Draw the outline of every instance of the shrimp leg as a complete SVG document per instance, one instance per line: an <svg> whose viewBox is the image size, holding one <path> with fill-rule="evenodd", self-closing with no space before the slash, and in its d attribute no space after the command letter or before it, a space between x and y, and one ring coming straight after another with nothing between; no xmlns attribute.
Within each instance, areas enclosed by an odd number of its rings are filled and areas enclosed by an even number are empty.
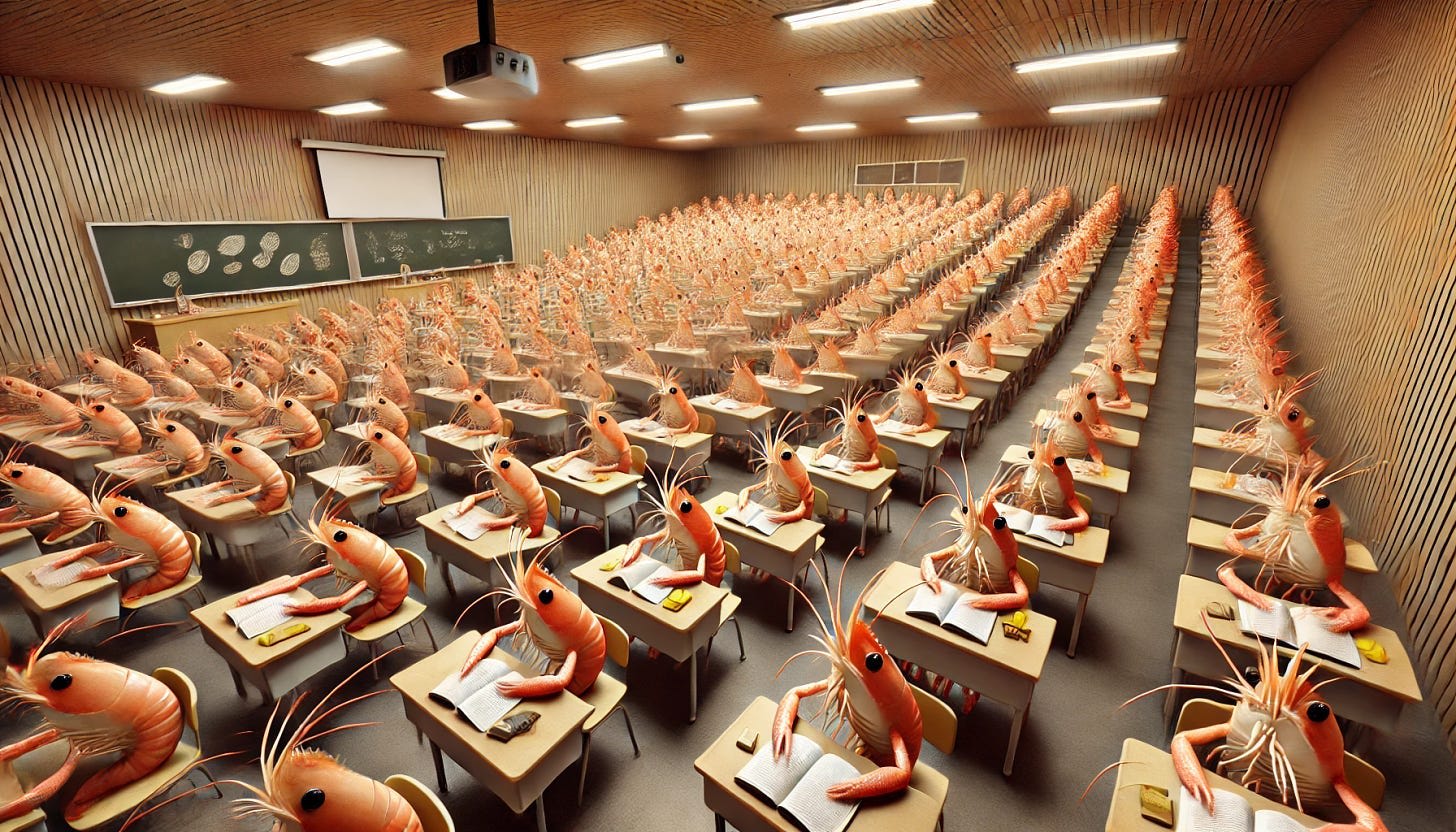
<svg viewBox="0 0 1456 832"><path fill-rule="evenodd" d="M472 649L463 666L461 672L462 677L469 672L486 656L493 650L501 637L515 634L520 628L523 622L519 619L513 622L492 629L483 634Z"/></svg>
<svg viewBox="0 0 1456 832"><path fill-rule="evenodd" d="M1337 795L1354 817L1354 823L1331 823L1317 828L1314 832L1388 832L1388 829L1379 816L1353 789L1342 777L1334 781L1332 785Z"/></svg>
<svg viewBox="0 0 1456 832"><path fill-rule="evenodd" d="M235 606L241 606L275 595L291 592L312 580L332 574L334 567L326 564L297 576L284 575L266 582L241 596Z"/></svg>
<svg viewBox="0 0 1456 832"><path fill-rule="evenodd" d="M496 683L497 691L504 696L520 698L538 698L558 693L566 689L575 672L578 653L574 650L568 653L561 666L555 674L543 674L533 678L507 682L503 680Z"/></svg>
<svg viewBox="0 0 1456 832"><path fill-rule="evenodd" d="M1006 611L1024 608L1029 603L1029 589L1022 577L1013 569L1010 574L1014 591L1003 593L980 595L976 597L970 602L972 607L983 610Z"/></svg>
<svg viewBox="0 0 1456 832"><path fill-rule="evenodd" d="M772 731L773 755L775 760L790 752L794 727L800 702L804 698L825 692L829 685L829 680L825 679L796 687L787 692L779 704L775 714Z"/></svg>
<svg viewBox="0 0 1456 832"><path fill-rule="evenodd" d="M941 550L928 553L922 557L920 568L922 579L931 589L937 595L941 589L941 583L939 578L937 565L953 556L958 550L954 544Z"/></svg>
<svg viewBox="0 0 1456 832"><path fill-rule="evenodd" d="M479 503L499 496L499 490L490 490L469 495L461 500L457 512L457 516L462 516Z"/></svg>
<svg viewBox="0 0 1456 832"><path fill-rule="evenodd" d="M370 587L366 581L359 581L340 595L329 598L321 598L311 601L288 605L284 610L288 615L313 615L336 611L343 608Z"/></svg>
<svg viewBox="0 0 1456 832"><path fill-rule="evenodd" d="M56 771L23 794L0 806L0 821L10 820L24 815L39 807L58 792L74 772L80 757L80 750L72 743L63 762ZM14 752L14 757L54 741L60 737L59 729L51 729L32 738L0 750L0 759L14 759L9 754L17 748L22 749ZM38 740L37 744L30 744Z"/></svg>
<svg viewBox="0 0 1456 832"><path fill-rule="evenodd" d="M43 515L24 517L18 520L10 520L21 515L19 506L12 506L0 510L0 531L12 531L50 522L57 519L61 514L57 511Z"/></svg>
<svg viewBox="0 0 1456 832"><path fill-rule="evenodd" d="M629 543L627 552L622 561L621 566L628 566L635 562L642 553L643 549L649 545L655 546L663 542L669 536L669 530L665 528L657 532L635 538Z"/></svg>
<svg viewBox="0 0 1456 832"><path fill-rule="evenodd" d="M1326 587L1345 604L1345 608L1337 611L1330 609L1324 612L1330 631L1338 633L1345 633L1361 629L1369 623L1370 613L1363 603L1339 581L1330 581Z"/></svg>
<svg viewBox="0 0 1456 832"><path fill-rule="evenodd" d="M890 737L896 763L892 766L882 766L855 779L834 785L825 791L829 798L839 800L858 800L901 791L909 785L913 765L903 738L898 731L892 731Z"/></svg>
<svg viewBox="0 0 1456 832"><path fill-rule="evenodd" d="M1226 737L1230 731L1228 723L1177 733L1172 740L1171 750L1175 770L1183 786L1211 812L1213 807L1213 795L1203 768L1194 749L1194 745L1202 745L1220 740Z"/></svg>

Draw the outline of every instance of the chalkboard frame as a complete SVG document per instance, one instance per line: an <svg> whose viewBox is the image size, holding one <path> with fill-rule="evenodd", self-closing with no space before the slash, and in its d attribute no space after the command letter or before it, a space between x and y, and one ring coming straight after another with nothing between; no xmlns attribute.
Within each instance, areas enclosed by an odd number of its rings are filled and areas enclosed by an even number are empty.
<svg viewBox="0 0 1456 832"><path fill-rule="evenodd" d="M454 272L493 266L512 265L516 264L517 242L514 234L515 228L511 215L478 215L461 217L448 216L441 219L417 218L374 218L346 221L346 245L349 251L351 267L358 280L368 281L399 277L405 278L433 273L437 271ZM407 273L398 271L367 275L363 274L358 255L354 226L391 222L441 222L487 220L499 220L506 220L511 249L511 258L506 260L431 269L413 270Z"/></svg>

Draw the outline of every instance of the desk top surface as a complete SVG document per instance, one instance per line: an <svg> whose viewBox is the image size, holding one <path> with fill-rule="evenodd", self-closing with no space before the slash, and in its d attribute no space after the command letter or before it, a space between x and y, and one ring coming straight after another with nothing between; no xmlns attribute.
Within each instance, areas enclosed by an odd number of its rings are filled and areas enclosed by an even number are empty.
<svg viewBox="0 0 1456 832"><path fill-rule="evenodd" d="M111 576L104 576L82 581L77 581L57 587L43 587L30 578L31 573L53 561L64 552L54 552L7 566L0 570L12 585L15 591L26 598L35 608L46 611L62 609L72 604L102 593L119 591L119 582Z"/></svg>
<svg viewBox="0 0 1456 832"><path fill-rule="evenodd" d="M716 394L709 394L695 397L689 400L693 406L711 413L716 416L726 416L750 422L767 417L773 413L775 409L770 405L741 405L737 407L727 407L722 404L723 400Z"/></svg>
<svg viewBox="0 0 1456 832"><path fill-rule="evenodd" d="M818 467L810 463L817 448L805 445L796 450L811 477L819 477L867 492L874 491L886 486L894 476L896 472L883 466L869 471L857 471L852 474L846 474L835 470Z"/></svg>
<svg viewBox="0 0 1456 832"><path fill-rule="evenodd" d="M299 620L309 625L310 631L266 647L259 644L256 639L245 639L226 613L237 606L238 600L248 589L213 602L189 613L192 618L230 652L251 668L262 668L310 644L318 639L332 636L349 621L349 616L341 610L317 615L299 616ZM313 601L316 597L306 589L300 588L288 593L288 597L299 602Z"/></svg>
<svg viewBox="0 0 1456 832"><path fill-rule="evenodd" d="M635 613L676 632L688 633L703 625L718 628L719 606L729 593L728 589L703 582L685 588L693 595L691 601L680 610L673 612L630 591L607 583L616 573L616 569L605 571L600 567L614 561L619 563L626 554L626 545L619 545L572 569L570 573L578 582L579 587L589 586L602 593L617 599ZM618 623L631 630L631 622L618 620ZM650 557L651 553L644 552L641 557Z"/></svg>
<svg viewBox="0 0 1456 832"><path fill-rule="evenodd" d="M417 518L417 522L424 530L428 540L431 535L436 535L484 559L504 558L511 554L511 528L484 532L480 537L472 541L460 535L445 522L445 518L457 510L459 502L444 505ZM527 552L546 546L556 540L560 535L559 530L547 525L540 536L522 539L522 551Z"/></svg>
<svg viewBox="0 0 1456 832"><path fill-rule="evenodd" d="M347 500L351 500L384 490L388 483L380 482L359 482L359 477L370 473L372 469L365 465L335 466L307 472L307 476L320 488L330 488L337 494Z"/></svg>
<svg viewBox="0 0 1456 832"><path fill-rule="evenodd" d="M233 500L215 505L207 505L202 502L212 497L232 493L231 489L223 489L210 492L205 491L206 485L192 488L164 492L166 497L182 507L207 520L221 523L228 522L236 522L261 516L250 499L246 498Z"/></svg>
<svg viewBox="0 0 1456 832"><path fill-rule="evenodd" d="M1110 490L1118 494L1126 494L1129 484L1130 474L1128 470L1105 465L1101 473L1090 473L1081 465L1072 465L1073 480L1077 485ZM1013 443L1003 454L1000 461L1005 466L1027 462L1029 447ZM1082 462L1079 460L1069 460L1069 462Z"/></svg>
<svg viewBox="0 0 1456 832"><path fill-rule="evenodd" d="M596 475L597 479L587 483L572 478L565 473L551 470L550 466L559 461L561 457L554 457L532 465L531 469L558 491L564 487L581 491L600 496L607 496L628 488L636 488L642 479L642 475L615 471Z"/></svg>
<svg viewBox="0 0 1456 832"><path fill-rule="evenodd" d="M731 531L734 535L751 539L760 544L791 554L799 551L814 540L825 528L824 524L808 518L779 526L772 535L765 535L757 530L724 517L719 508L726 510L737 505L739 495L735 492L725 491L701 504L720 529Z"/></svg>

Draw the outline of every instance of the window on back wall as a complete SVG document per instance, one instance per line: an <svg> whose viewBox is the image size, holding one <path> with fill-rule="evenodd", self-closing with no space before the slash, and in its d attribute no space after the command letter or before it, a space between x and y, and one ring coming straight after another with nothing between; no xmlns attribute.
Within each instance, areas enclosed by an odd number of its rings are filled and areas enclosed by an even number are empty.
<svg viewBox="0 0 1456 832"><path fill-rule="evenodd" d="M965 172L965 159L929 160L862 164L856 166L855 187L912 186L946 185L959 186L963 184Z"/></svg>

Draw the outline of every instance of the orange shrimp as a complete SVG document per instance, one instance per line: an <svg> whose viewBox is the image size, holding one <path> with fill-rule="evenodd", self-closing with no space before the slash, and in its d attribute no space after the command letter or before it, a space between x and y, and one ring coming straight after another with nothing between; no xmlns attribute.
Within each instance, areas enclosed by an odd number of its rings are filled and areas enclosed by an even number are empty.
<svg viewBox="0 0 1456 832"><path fill-rule="evenodd" d="M730 385L721 393L714 397L714 401L725 399L731 399L749 406L763 405L767 397L751 366L735 357Z"/></svg>
<svg viewBox="0 0 1456 832"><path fill-rule="evenodd" d="M863 471L879 469L880 463L878 456L879 441L872 421L864 409L871 394L866 393L853 399L839 398L839 406L830 408L836 415L835 421L840 422L840 428L834 437L818 446L814 454L814 459L819 459L832 449L839 448L841 457L846 460L857 470Z"/></svg>
<svg viewBox="0 0 1456 832"><path fill-rule="evenodd" d="M616 402L616 392L614 388L601 373L595 362L586 361L576 380L574 387L575 391L589 398L605 402Z"/></svg>
<svg viewBox="0 0 1456 832"><path fill-rule="evenodd" d="M317 418L301 399L288 395L280 395L273 400L273 408L277 415L278 424L271 436L275 438L287 438L293 448L301 450L315 447L324 440L320 423Z"/></svg>
<svg viewBox="0 0 1456 832"><path fill-rule="evenodd" d="M478 503L493 498L500 499L506 514L485 525L486 530L496 530L515 525L528 529L527 537L539 537L543 531L548 512L544 492L532 468L515 457L508 446L502 445L492 450L482 461L493 487L489 490L468 495L457 505L457 515L463 515Z"/></svg>
<svg viewBox="0 0 1456 832"><path fill-rule="evenodd" d="M1063 518L1048 525L1051 529L1076 533L1083 531L1090 525L1090 516L1076 495L1074 478L1066 459L1061 453L1054 438L1050 436L1041 439L1040 431L1033 429L1032 447L1028 451L1028 462L1014 465L1009 469L1002 486L998 486L997 494L1009 494L1018 506L1036 513Z"/></svg>
<svg viewBox="0 0 1456 832"><path fill-rule="evenodd" d="M160 681L125 667L72 653L40 654L78 622L72 618L51 631L44 641L31 650L25 666L8 666L0 695L7 701L36 709L42 716L42 729L26 739L0 749L0 761L10 761L30 751L58 741L67 741L70 750L61 768L29 792L0 807L0 821L25 815L55 794L75 770L79 759L117 754L121 757L87 779L66 805L64 816L73 822L103 797L154 772L172 756L182 735L182 709L175 695Z"/></svg>
<svg viewBox="0 0 1456 832"><path fill-rule="evenodd" d="M229 377L233 371L232 364L224 353L205 339L197 336L195 332L188 332L187 337L187 342L180 347L188 356L193 358L205 365L217 379L223 379Z"/></svg>
<svg viewBox="0 0 1456 832"><path fill-rule="evenodd" d="M591 414L583 420L588 434L587 444L560 457L549 465L552 471L556 471L573 459L585 456L593 463L592 472L599 474L614 472L629 473L631 469L630 443L610 411L613 403L593 403Z"/></svg>
<svg viewBox="0 0 1456 832"><path fill-rule="evenodd" d="M527 664L540 669L541 675L523 680L497 682L497 689L504 697L537 698L552 695L564 690L581 696L591 689L604 667L606 654L605 633L599 620L579 597L540 565L557 544L542 548L528 563L523 552L524 533L515 529L511 533L512 571L505 573L508 588L492 591L516 601L520 607L519 619L484 633L468 655L461 672L462 677L491 652L502 637L511 636L513 651Z"/></svg>
<svg viewBox="0 0 1456 832"><path fill-rule="evenodd" d="M628 545L621 565L628 566L642 555L644 548L651 548L670 542L680 564L679 570L652 580L655 585L678 587L704 582L714 586L720 586L726 567L724 540L708 514L684 486L696 477L680 480L682 472L693 468L698 457L691 457L666 480L659 481L660 496L648 495L648 499L657 507L653 514L663 517L664 525L661 530L634 538Z"/></svg>
<svg viewBox="0 0 1456 832"><path fill-rule="evenodd" d="M413 396L405 377L398 365L394 362L386 360L381 365L379 372L379 386L382 394L401 408L407 410L413 410Z"/></svg>
<svg viewBox="0 0 1456 832"><path fill-rule="evenodd" d="M253 445L238 439L234 431L229 431L220 441L216 441L210 446L212 455L223 461L227 474L224 479L204 486L204 493L240 485L244 486L243 490L224 493L211 498L209 505L216 505L248 498L259 515L269 513L283 506L289 498L287 481L278 464L270 455Z"/></svg>
<svg viewBox="0 0 1456 832"><path fill-rule="evenodd" d="M267 582L240 597L238 607L270 596L290 592L313 580L332 574L352 586L337 596L288 605L286 611L291 615L317 615L342 609L368 590L373 592L373 598L346 611L351 619L344 629L354 632L393 613L408 595L409 579L403 559L387 542L372 533L338 516L349 506L345 499L329 507L327 492L314 507L317 516L311 515L304 533L306 541L323 547L326 564L297 576L283 576Z"/></svg>
<svg viewBox="0 0 1456 832"><path fill-rule="evenodd" d="M1083 394L1084 384L1072 384L1060 394L1061 403L1039 427L1047 432L1058 448L1068 455L1079 458L1090 458L1096 471L1102 471L1104 464L1103 455L1096 441L1098 433L1086 415L1085 405L1096 407L1096 394L1089 389Z"/></svg>
<svg viewBox="0 0 1456 832"><path fill-rule="evenodd" d="M803 371L787 348L787 344L780 342L773 344L773 357L768 375L774 380L785 387L792 388L799 386L803 379Z"/></svg>
<svg viewBox="0 0 1456 832"><path fill-rule="evenodd" d="M194 403L201 400L200 394L192 384L174 373L165 371L149 372L146 377L153 384L155 391L152 401L170 406Z"/></svg>
<svg viewBox="0 0 1456 832"><path fill-rule="evenodd" d="M163 356L138 342L132 345L132 352L135 365L145 377L155 373L170 372L170 362Z"/></svg>
<svg viewBox="0 0 1456 832"><path fill-rule="evenodd" d="M46 433L64 433L82 427L84 423L83 417L71 401L50 390L13 376L0 376L0 391L3 395L0 423L36 426Z"/></svg>
<svg viewBox="0 0 1456 832"><path fill-rule="evenodd" d="M967 391L964 380L960 373L960 358L951 350L932 346L928 367L921 368L928 369L924 381L927 390L947 401L960 401L966 397Z"/></svg>
<svg viewBox="0 0 1456 832"><path fill-rule="evenodd" d="M371 423L383 425L403 441L408 441L409 429L409 419L396 403L376 389L372 391L367 409L368 418Z"/></svg>
<svg viewBox="0 0 1456 832"><path fill-rule="evenodd" d="M94 350L89 349L81 352L79 356L84 367L108 389L107 397L119 407L136 407L146 402L152 395L151 385L144 377L101 355Z"/></svg>
<svg viewBox="0 0 1456 832"><path fill-rule="evenodd" d="M87 580L136 567L152 567L152 572L126 586L121 599L129 603L172 587L187 577L193 566L192 547L183 530L160 512L120 493L132 483L124 481L99 498L92 497L92 517L102 522L107 539L63 552L50 563L55 567L65 566L87 557L95 557L105 554L120 554L120 559L98 564L83 571L77 580Z"/></svg>
<svg viewBox="0 0 1456 832"><path fill-rule="evenodd" d="M197 389L211 389L216 387L228 376L218 377L209 366L189 355L183 354L179 346L178 356L171 365L172 373Z"/></svg>
<svg viewBox="0 0 1456 832"><path fill-rule="evenodd" d="M871 420L877 425L884 423L892 418L909 427L908 433L915 434L924 433L935 428L938 423L938 415L930 404L926 390L925 382L916 378L913 374L907 375L896 374L896 399L892 407Z"/></svg>
<svg viewBox="0 0 1456 832"><path fill-rule="evenodd" d="M8 492L13 504L0 508L0 532L49 524L54 525L41 542L49 544L92 523L90 502L87 495L63 478L41 467L19 462L26 446L18 444L11 448L0 465L0 492Z"/></svg>
<svg viewBox="0 0 1456 832"><path fill-rule="evenodd" d="M79 435L58 439L57 444L69 447L80 446L95 446L111 448L113 455L122 456L138 453L141 447L141 433L135 423L115 405L99 402L92 402L82 397L74 408L83 420L83 430Z"/></svg>
<svg viewBox="0 0 1456 832"><path fill-rule="evenodd" d="M1092 371L1089 380L1101 406L1119 409L1131 408L1132 402L1123 377L1123 369L1121 364L1103 355L1092 363Z"/></svg>
<svg viewBox="0 0 1456 832"><path fill-rule="evenodd" d="M531 367L527 373L527 379L517 397L517 401L522 410L529 410L560 409L559 397L554 387L549 380L538 367Z"/></svg>
<svg viewBox="0 0 1456 832"><path fill-rule="evenodd" d="M464 436L498 435L504 428L504 420L499 410L482 387L470 390L467 398L458 405L452 414L450 422L463 430Z"/></svg>
<svg viewBox="0 0 1456 832"><path fill-rule="evenodd" d="M128 469L161 468L174 476L190 476L202 473L208 466L210 456L206 447L191 430L179 422L154 411L149 421L142 423L142 429L156 439L155 449L149 453L136 457L128 465Z"/></svg>
<svg viewBox="0 0 1456 832"><path fill-rule="evenodd" d="M945 498L953 500L948 519L940 521L936 525L946 525L956 532L956 538L949 546L926 553L921 559L921 578L938 594L945 579L971 590L971 605L979 609L1012 610L1024 608L1029 602L1029 588L1018 571L1019 548L1013 532L995 507L995 500L1004 486L989 485L978 504L970 492L968 473L963 464L966 490L963 494L957 481L941 468L954 492L943 492L930 499L921 513L937 500Z"/></svg>
<svg viewBox="0 0 1456 832"><path fill-rule="evenodd" d="M341 398L339 387L329 375L311 361L293 363L290 367L295 381L289 387L295 391L296 397L306 402L326 402L330 404L338 404Z"/></svg>
<svg viewBox="0 0 1456 832"><path fill-rule="evenodd" d="M775 509L768 512L769 519L777 523L793 523L811 516L815 502L814 489L806 468L787 438L804 426L797 416L787 416L776 429L762 436L751 434L759 460L756 467L767 472L759 482L739 491L739 509L746 507L753 492L767 489L771 495Z"/></svg>
<svg viewBox="0 0 1456 832"><path fill-rule="evenodd" d="M407 444L382 424L371 422L364 425L364 435L374 473L360 478L364 482L384 482L390 484L380 493L380 498L388 498L409 492L417 482L418 467L411 450Z"/></svg>
<svg viewBox="0 0 1456 832"><path fill-rule="evenodd" d="M219 415L226 417L240 417L256 424L270 409L271 401L253 382L241 376L228 376L225 382L216 386L219 393L219 404L212 409Z"/></svg>
<svg viewBox="0 0 1456 832"><path fill-rule="evenodd" d="M288 368L281 362L266 351L254 348L240 361L240 366L248 369L256 376L258 384L262 387L270 387L283 381L287 376Z"/></svg>
<svg viewBox="0 0 1456 832"><path fill-rule="evenodd" d="M661 424L672 434L695 433L700 423L699 415L688 398L676 371L657 376L657 390L654 396L655 409L649 418Z"/></svg>

